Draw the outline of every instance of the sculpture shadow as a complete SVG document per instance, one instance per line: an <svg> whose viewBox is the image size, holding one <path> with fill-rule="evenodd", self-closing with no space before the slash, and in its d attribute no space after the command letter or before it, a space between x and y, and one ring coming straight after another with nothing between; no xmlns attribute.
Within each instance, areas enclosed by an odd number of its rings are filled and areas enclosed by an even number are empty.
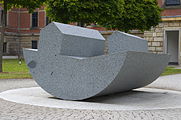
<svg viewBox="0 0 181 120"><path fill-rule="evenodd" d="M152 103L161 99L167 99L168 97L168 92L157 92L159 91L155 92L143 91L137 90L129 90L131 91L117 93L108 95L100 96L98 96L83 100L77 100L77 102L84 102L93 103L110 104L122 105L125 104L123 105L137 104L148 103ZM53 97L48 97L51 99L64 100L59 98ZM71 100L66 100L69 101Z"/></svg>
<svg viewBox="0 0 181 120"><path fill-rule="evenodd" d="M117 93L108 95L94 97L84 100L84 102L102 103L107 104L120 104L124 103L124 105L126 104L135 103L133 102L140 103L138 102L144 103L148 103L156 101L160 99L167 99L167 94L169 93L165 92L153 92L143 91L133 90L129 90L131 91Z"/></svg>

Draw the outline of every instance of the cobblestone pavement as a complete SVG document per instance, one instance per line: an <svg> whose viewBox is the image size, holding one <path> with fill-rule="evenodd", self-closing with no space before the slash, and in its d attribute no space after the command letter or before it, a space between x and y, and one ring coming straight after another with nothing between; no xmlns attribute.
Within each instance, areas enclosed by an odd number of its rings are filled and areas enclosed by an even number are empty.
<svg viewBox="0 0 181 120"><path fill-rule="evenodd" d="M116 120L166 120L181 120L181 109L177 109L159 110L145 111L147 110L141 111L115 111L87 110L81 110L61 109L51 108L28 105L21 104L10 102L0 99L0 120L111 120L109 119ZM25 79L23 80L0 80L0 92L10 89L18 88L23 87L28 87L37 86L35 82L33 80L29 79Z"/></svg>

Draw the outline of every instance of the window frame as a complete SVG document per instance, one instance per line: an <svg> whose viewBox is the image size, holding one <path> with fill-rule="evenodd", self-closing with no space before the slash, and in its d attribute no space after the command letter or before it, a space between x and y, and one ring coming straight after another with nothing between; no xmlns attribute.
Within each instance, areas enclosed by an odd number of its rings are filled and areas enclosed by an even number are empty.
<svg viewBox="0 0 181 120"><path fill-rule="evenodd" d="M181 1L179 0L177 1L180 3L170 4L166 3L169 1L167 0L165 0L165 6L167 7L176 6L180 6L181 5Z"/></svg>
<svg viewBox="0 0 181 120"><path fill-rule="evenodd" d="M46 24L47 26L50 22L51 24L51 22L48 16L46 16Z"/></svg>
<svg viewBox="0 0 181 120"><path fill-rule="evenodd" d="M3 53L7 53L7 42L3 42Z"/></svg>
<svg viewBox="0 0 181 120"><path fill-rule="evenodd" d="M32 47L30 48L34 49L38 49L38 40L32 40L31 43ZM34 47L35 44L36 47Z"/></svg>
<svg viewBox="0 0 181 120"><path fill-rule="evenodd" d="M37 28L39 25L38 21L39 23L39 13L38 12L34 12L32 13L31 22L31 27L33 28ZM35 13L36 15L37 16L34 15Z"/></svg>

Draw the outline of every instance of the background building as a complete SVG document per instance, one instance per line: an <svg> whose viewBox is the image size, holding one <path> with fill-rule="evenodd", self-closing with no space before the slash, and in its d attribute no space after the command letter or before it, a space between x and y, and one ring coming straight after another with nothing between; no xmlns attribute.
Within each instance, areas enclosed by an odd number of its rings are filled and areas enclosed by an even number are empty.
<svg viewBox="0 0 181 120"><path fill-rule="evenodd" d="M30 14L27 9L23 8L15 8L10 11L8 11L7 16L7 23L4 42L3 49L4 55L22 55L22 48L37 48L37 46L39 38L39 33L42 28L48 24L48 20L46 16L46 13L43 7L41 8L36 9L34 13ZM2 14L2 10L1 8L1 12Z"/></svg>
<svg viewBox="0 0 181 120"><path fill-rule="evenodd" d="M158 0L158 3L160 7L164 9L162 13L162 21L156 27L152 28L151 29L150 31L140 32L136 30L132 31L131 33L138 36L143 37L147 40L148 40L149 51L155 53L169 53L171 56L170 63L173 64L180 64L181 62L181 58L180 54L181 50L181 0ZM39 37L39 33L42 28L48 24L48 20L46 16L46 13L43 7L41 8L36 9L34 13L30 14L27 9L23 8L15 8L10 11L8 11L7 20L7 25L5 34L4 47L3 46L4 55L22 55L22 48L37 48ZM101 33L104 35L102 36L108 37L111 33L112 32L105 31ZM106 29L102 28L98 28L95 26L87 26L90 28L96 29L101 31ZM1 12L3 8L0 8Z"/></svg>
<svg viewBox="0 0 181 120"><path fill-rule="evenodd" d="M165 10L162 13L162 22L160 22L157 26L153 28L149 31L145 31L144 33L144 37L147 41L148 39L148 44L150 52L159 53L169 53L171 56L170 63L173 64L180 64L181 62L180 52L181 52L181 12L181 1L179 0L158 0L159 6Z"/></svg>

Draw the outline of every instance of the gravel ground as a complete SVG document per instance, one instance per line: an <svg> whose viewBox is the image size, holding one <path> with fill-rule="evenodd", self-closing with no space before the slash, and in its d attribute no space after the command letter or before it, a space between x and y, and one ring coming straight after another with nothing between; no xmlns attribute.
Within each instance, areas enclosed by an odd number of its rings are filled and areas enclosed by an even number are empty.
<svg viewBox="0 0 181 120"><path fill-rule="evenodd" d="M140 111L142 110L136 111L115 111L87 110L82 110L62 109L51 108L45 107L41 107L29 105L15 103L7 101L0 99L0 120L111 120L109 119L116 120L166 120L181 120L181 110L180 108L176 109L169 109L163 110L165 109L159 110L150 110ZM35 82L34 81L30 79L14 80L10 79L12 80L0 80L0 92L10 89L25 87L32 87L37 86Z"/></svg>

